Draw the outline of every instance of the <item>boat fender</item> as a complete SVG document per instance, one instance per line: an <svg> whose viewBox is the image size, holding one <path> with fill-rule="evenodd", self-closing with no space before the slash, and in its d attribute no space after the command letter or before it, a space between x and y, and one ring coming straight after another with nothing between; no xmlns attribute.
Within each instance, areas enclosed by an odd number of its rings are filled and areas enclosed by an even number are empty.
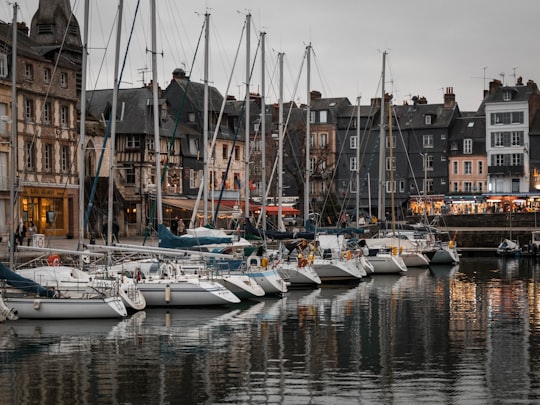
<svg viewBox="0 0 540 405"><path fill-rule="evenodd" d="M403 248L401 245L399 249L399 254L401 255L403 252Z"/></svg>
<svg viewBox="0 0 540 405"><path fill-rule="evenodd" d="M35 310L39 310L41 305L41 301L39 300L35 300L33 303L33 309Z"/></svg>
<svg viewBox="0 0 540 405"><path fill-rule="evenodd" d="M263 268L267 267L268 263L268 259L269 258L265 257L264 258L263 257L261 261L261 265Z"/></svg>
<svg viewBox="0 0 540 405"><path fill-rule="evenodd" d="M171 299L171 289L169 285L167 285L165 289L165 301L168 305L170 303Z"/></svg>
<svg viewBox="0 0 540 405"><path fill-rule="evenodd" d="M453 249L455 245L453 240L451 240L448 245L450 249Z"/></svg>
<svg viewBox="0 0 540 405"><path fill-rule="evenodd" d="M60 266L61 262L61 259L59 255L55 254L48 256L48 265L51 266Z"/></svg>
<svg viewBox="0 0 540 405"><path fill-rule="evenodd" d="M304 267L308 264L308 260L304 258L301 258L298 263L298 267Z"/></svg>
<svg viewBox="0 0 540 405"><path fill-rule="evenodd" d="M395 255L393 256L397 255L398 251L398 248L397 247L393 247L392 250L392 255Z"/></svg>
<svg viewBox="0 0 540 405"><path fill-rule="evenodd" d="M349 260L351 259L351 252L349 251L348 250L346 256L348 261Z"/></svg>
<svg viewBox="0 0 540 405"><path fill-rule="evenodd" d="M313 264L314 260L314 256L313 254L309 254L308 256L308 260L309 264Z"/></svg>

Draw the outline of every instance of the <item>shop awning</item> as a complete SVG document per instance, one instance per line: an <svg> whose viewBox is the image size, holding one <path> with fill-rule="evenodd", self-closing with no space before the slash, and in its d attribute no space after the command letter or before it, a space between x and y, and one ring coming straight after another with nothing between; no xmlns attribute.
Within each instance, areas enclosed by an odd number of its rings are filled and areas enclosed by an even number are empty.
<svg viewBox="0 0 540 405"><path fill-rule="evenodd" d="M186 199L175 199L165 198L161 200L163 204L177 208L184 209L193 212L195 206L196 200ZM232 207L228 207L225 205L220 205L220 207L218 215L232 215L233 211ZM203 214L203 204L200 200L197 214ZM211 204L207 209L211 210Z"/></svg>
<svg viewBox="0 0 540 405"><path fill-rule="evenodd" d="M301 211L293 207L287 206L282 206L282 214L285 215L299 215ZM266 206L266 211L267 215L278 215L278 211L279 207L277 206Z"/></svg>

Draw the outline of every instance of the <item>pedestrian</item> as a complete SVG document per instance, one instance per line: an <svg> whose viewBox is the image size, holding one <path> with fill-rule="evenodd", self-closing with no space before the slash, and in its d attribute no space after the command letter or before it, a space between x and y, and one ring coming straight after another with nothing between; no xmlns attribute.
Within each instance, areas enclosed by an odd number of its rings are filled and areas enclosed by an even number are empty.
<svg viewBox="0 0 540 405"><path fill-rule="evenodd" d="M174 235L178 235L179 220L178 217L175 217L174 220L171 221L171 225L170 227L171 231Z"/></svg>
<svg viewBox="0 0 540 405"><path fill-rule="evenodd" d="M185 225L183 219L180 218L178 222L178 233L179 235L183 235L185 232Z"/></svg>
<svg viewBox="0 0 540 405"><path fill-rule="evenodd" d="M24 238L26 234L26 228L22 220L23 219L21 219L18 226L15 235L16 233L17 242L19 245L23 245L24 241Z"/></svg>
<svg viewBox="0 0 540 405"><path fill-rule="evenodd" d="M119 244L119 232L120 228L118 223L116 219L113 219L112 230L114 238L117 244L118 242Z"/></svg>
<svg viewBox="0 0 540 405"><path fill-rule="evenodd" d="M30 246L31 241L32 241L34 236L37 232L37 228L36 227L32 221L30 221L28 229L28 233L27 246Z"/></svg>

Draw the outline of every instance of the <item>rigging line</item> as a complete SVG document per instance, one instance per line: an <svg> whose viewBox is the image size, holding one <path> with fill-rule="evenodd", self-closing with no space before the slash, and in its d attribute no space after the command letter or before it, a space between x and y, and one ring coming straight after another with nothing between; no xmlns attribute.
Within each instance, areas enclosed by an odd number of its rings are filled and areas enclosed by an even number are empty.
<svg viewBox="0 0 540 405"><path fill-rule="evenodd" d="M180 66L186 64L176 61L177 55L182 55L181 58L186 61L190 59L189 58L186 53L187 48L193 54L194 50L191 46L190 48L191 42L187 40L187 47L184 42L184 38L190 38L186 30L180 14L178 12L178 7L173 7L173 4L170 0L166 2L166 6L169 11L167 16L172 18L176 23L172 25L177 35L170 35L170 29L166 28L166 24L161 24L160 26L162 34L159 36L166 42L169 49L174 49L175 51L169 52L168 57L172 57L175 66ZM158 18L161 22L160 11L158 7ZM178 1L173 1L176 6ZM180 26L183 30L179 30ZM164 64L161 65L164 69Z"/></svg>
<svg viewBox="0 0 540 405"><path fill-rule="evenodd" d="M326 95L327 93L331 95L331 91L326 90L329 88L331 88L328 84L328 82L324 76L322 75L320 67L318 60L317 55L314 49L312 47L312 51L314 56L314 61L316 69L318 76L321 81L322 90Z"/></svg>
<svg viewBox="0 0 540 405"><path fill-rule="evenodd" d="M88 222L91 210L93 209L93 203L97 187L99 176L105 153L107 142L110 135L110 129L112 120L116 118L116 111L111 111L111 115L109 120L107 126L103 142L103 145L97 167L89 199L89 201L84 220L84 228L86 229ZM139 8L140 0L138 0L135 13L132 24L130 35L127 42L126 51L124 55L124 60L120 72L119 79L119 83L121 83L121 79L124 71L127 55L133 34L135 23ZM109 173L110 176L113 176L113 173ZM117 10L117 19L119 15Z"/></svg>

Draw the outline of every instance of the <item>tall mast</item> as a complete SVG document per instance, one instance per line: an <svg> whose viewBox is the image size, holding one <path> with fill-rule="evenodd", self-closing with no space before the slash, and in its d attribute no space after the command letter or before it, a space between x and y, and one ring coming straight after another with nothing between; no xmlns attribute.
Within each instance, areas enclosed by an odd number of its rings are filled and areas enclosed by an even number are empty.
<svg viewBox="0 0 540 405"><path fill-rule="evenodd" d="M11 155L10 164L10 213L11 223L9 231L9 237L10 247L9 252L10 268L13 268L14 260L14 251L15 243L14 226L16 226L15 215L15 179L17 167L17 119L17 100L16 77L17 43L17 11L18 7L17 3L14 3L13 8L12 31L13 38L12 47L11 89L12 90L11 113L11 136L10 151Z"/></svg>
<svg viewBox="0 0 540 405"><path fill-rule="evenodd" d="M210 14L206 13L205 16L205 39L204 62L204 88L203 111L203 187L203 213L204 217L203 222L205 226L208 222L208 186L209 179L208 175L209 157L208 140L209 136L208 132L209 122L209 91L208 82L209 60L209 22Z"/></svg>
<svg viewBox="0 0 540 405"><path fill-rule="evenodd" d="M361 113L360 109L361 103L361 95L357 99L357 125L356 138L357 136L356 149L356 199L355 203L356 207L356 222L357 226L361 224L359 222L360 214L360 145L361 127L360 122L361 124Z"/></svg>
<svg viewBox="0 0 540 405"><path fill-rule="evenodd" d="M282 195L283 187L283 142L284 132L283 109L283 61L284 53L278 53L279 63L279 110L278 125L279 129L278 142L278 208L277 223L279 231L284 231L285 229L282 216L282 205L283 199Z"/></svg>
<svg viewBox="0 0 540 405"><path fill-rule="evenodd" d="M262 190L261 207L262 229L266 231L266 120L265 89L265 41L266 33L262 31L261 36L261 118L261 132L260 130L261 138L261 185L260 189Z"/></svg>
<svg viewBox="0 0 540 405"><path fill-rule="evenodd" d="M245 217L248 218L250 213L249 202L250 195L249 184L249 171L250 149L250 30L251 14L248 13L246 17L246 83L245 106L245 183L244 187L245 193Z"/></svg>
<svg viewBox="0 0 540 405"><path fill-rule="evenodd" d="M109 170L108 205L108 223L107 242L110 247L112 244L112 236L113 214L114 179L115 161L115 147L116 125L116 119L118 98L119 76L118 78L119 66L119 51L121 35L122 12L123 8L123 0L120 0L118 8L118 19L116 45L115 56L114 81L111 115L111 133L109 163L110 172ZM159 187L159 170L156 174L156 186ZM156 160L159 160L159 155L156 155ZM111 256L109 252L109 261L111 260Z"/></svg>
<svg viewBox="0 0 540 405"><path fill-rule="evenodd" d="M381 84L382 89L381 96L380 119L380 129L379 140L380 144L379 151L379 179L378 202L378 217L379 221L383 221L385 217L385 155L386 157L385 148L385 78L385 61L387 53L383 51L382 76Z"/></svg>
<svg viewBox="0 0 540 405"><path fill-rule="evenodd" d="M160 140L159 119L160 119L159 112L158 87L157 78L157 63L156 18L156 5L155 0L151 0L152 16L152 55L153 97L154 132L155 155L156 173L156 196L157 216L158 224L163 224L162 196L161 165Z"/></svg>
<svg viewBox="0 0 540 405"><path fill-rule="evenodd" d="M306 226L309 218L309 205L310 183L311 166L310 147L310 128L311 114L310 110L311 102L311 89L310 78L311 62L310 64L311 56L311 43L306 48L307 69L306 71L307 81L306 86L307 90L306 113L305 155L305 172L304 195L304 226Z"/></svg>
<svg viewBox="0 0 540 405"><path fill-rule="evenodd" d="M86 87L87 65L88 36L89 6L89 0L85 0L84 7L84 21L83 42L82 57L81 80L81 105L80 124L79 147L79 247L83 246L85 234L84 223L84 216L85 180L85 137L86 115Z"/></svg>

